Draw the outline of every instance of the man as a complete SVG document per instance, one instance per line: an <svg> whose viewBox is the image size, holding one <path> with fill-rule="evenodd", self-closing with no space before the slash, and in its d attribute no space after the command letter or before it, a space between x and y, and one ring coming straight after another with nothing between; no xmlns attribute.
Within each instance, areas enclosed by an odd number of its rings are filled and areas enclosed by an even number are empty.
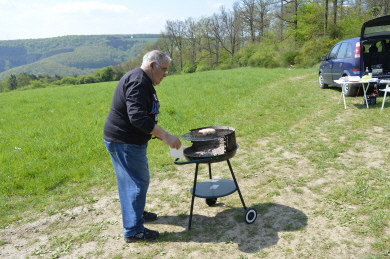
<svg viewBox="0 0 390 259"><path fill-rule="evenodd" d="M143 222L157 219L157 214L144 211L150 178L148 168L148 161L146 156L147 144L153 135L160 139L171 148L179 149L181 145L180 140L175 136L171 135L157 125L160 104L154 87L160 83L167 74L172 59L161 51L153 50L144 55L141 67L130 71L121 78L114 93L111 107L104 126L104 142L111 158L116 175L122 215L124 238L126 242L147 241L156 239L160 233L144 227Z"/></svg>

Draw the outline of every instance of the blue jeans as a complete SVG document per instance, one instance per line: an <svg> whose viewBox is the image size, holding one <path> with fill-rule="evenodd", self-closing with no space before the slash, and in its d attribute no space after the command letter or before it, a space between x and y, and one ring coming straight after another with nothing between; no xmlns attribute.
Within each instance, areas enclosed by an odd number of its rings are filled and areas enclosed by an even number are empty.
<svg viewBox="0 0 390 259"><path fill-rule="evenodd" d="M104 141L107 150L110 154L112 162L116 175L122 216L124 237L130 237L144 230L144 220L142 217L144 211L146 200L146 195L148 190L150 179L147 156L146 155L147 145L123 144Z"/></svg>

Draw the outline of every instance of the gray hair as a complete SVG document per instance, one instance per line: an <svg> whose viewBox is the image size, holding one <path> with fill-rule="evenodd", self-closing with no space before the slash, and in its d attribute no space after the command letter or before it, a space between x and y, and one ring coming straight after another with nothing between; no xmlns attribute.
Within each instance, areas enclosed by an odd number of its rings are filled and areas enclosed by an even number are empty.
<svg viewBox="0 0 390 259"><path fill-rule="evenodd" d="M157 50L153 50L148 52L143 56L143 59L142 66L147 67L148 67L151 62L156 62L159 66L163 61L167 61L169 64L172 60L168 55L161 51Z"/></svg>

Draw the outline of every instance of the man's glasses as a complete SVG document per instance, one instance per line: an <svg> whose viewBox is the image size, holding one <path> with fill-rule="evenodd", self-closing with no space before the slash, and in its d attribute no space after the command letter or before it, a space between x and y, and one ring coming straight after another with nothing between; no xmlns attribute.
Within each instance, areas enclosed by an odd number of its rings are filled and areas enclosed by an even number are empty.
<svg viewBox="0 0 390 259"><path fill-rule="evenodd" d="M165 74L168 74L168 68L165 68L161 67L157 62L156 65L163 70Z"/></svg>

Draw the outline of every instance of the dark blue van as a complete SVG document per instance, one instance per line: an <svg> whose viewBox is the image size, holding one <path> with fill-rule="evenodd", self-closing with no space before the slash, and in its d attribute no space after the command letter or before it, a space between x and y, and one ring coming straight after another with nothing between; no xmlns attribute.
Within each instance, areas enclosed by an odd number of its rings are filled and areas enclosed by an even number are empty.
<svg viewBox="0 0 390 259"><path fill-rule="evenodd" d="M330 85L342 87L333 81L345 76L357 76L362 77L365 72L372 73L372 76L381 79L390 78L390 15L370 20L363 24L360 37L345 40L335 44L326 56L321 58L322 62L320 66L318 79L319 87L323 89ZM345 96L354 96L357 94L360 84L354 85L352 84L345 88Z"/></svg>

